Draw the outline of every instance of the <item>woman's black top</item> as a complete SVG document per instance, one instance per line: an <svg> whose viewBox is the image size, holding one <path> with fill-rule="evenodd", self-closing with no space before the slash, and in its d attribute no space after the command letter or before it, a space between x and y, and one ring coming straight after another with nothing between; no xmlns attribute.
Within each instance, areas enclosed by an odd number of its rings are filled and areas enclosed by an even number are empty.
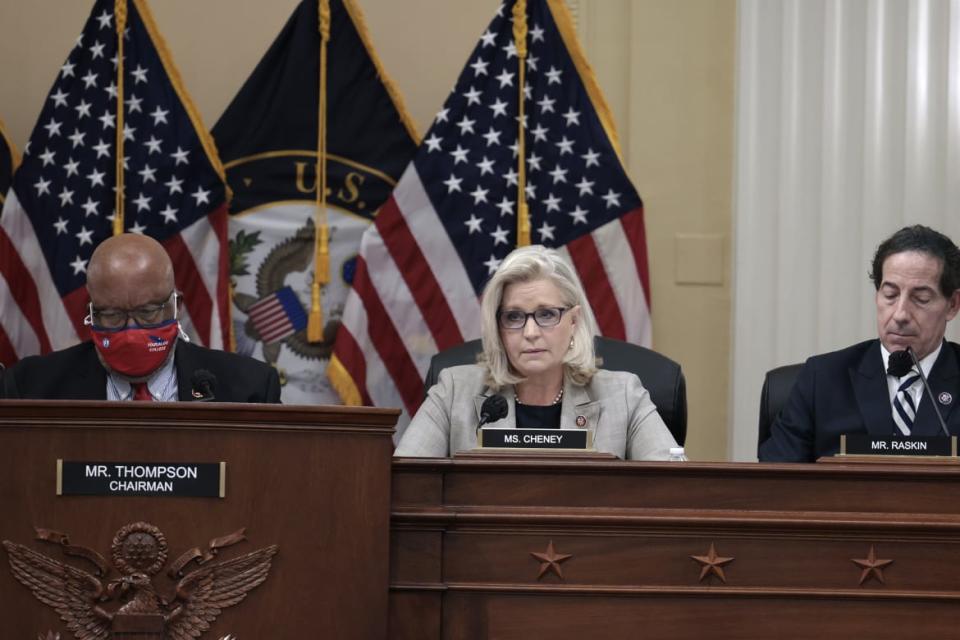
<svg viewBox="0 0 960 640"><path fill-rule="evenodd" d="M529 428L558 429L560 425L561 410L562 404L558 403L545 406L515 403L516 415L516 424L517 428Z"/></svg>

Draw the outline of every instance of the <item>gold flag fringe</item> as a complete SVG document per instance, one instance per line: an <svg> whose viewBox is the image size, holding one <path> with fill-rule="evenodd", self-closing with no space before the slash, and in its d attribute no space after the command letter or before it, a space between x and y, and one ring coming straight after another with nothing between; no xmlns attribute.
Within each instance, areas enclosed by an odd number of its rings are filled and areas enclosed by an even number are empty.
<svg viewBox="0 0 960 640"><path fill-rule="evenodd" d="M0 136L5 142L9 150L12 163L12 169L14 173L19 166L21 159L17 150L5 128L2 120L0 120ZM0 194L0 204L2 204L2 198L7 194Z"/></svg>

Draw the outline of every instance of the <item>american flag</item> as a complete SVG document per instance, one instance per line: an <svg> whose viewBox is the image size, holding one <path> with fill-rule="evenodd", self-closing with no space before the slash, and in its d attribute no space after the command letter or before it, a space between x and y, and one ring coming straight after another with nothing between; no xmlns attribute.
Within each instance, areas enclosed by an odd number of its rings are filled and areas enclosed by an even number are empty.
<svg viewBox="0 0 960 640"><path fill-rule="evenodd" d="M88 298L85 287L87 262L98 243L111 235L114 215L118 60L114 0L99 0L61 69L28 142L0 218L0 331L0 360L8 364L25 356L63 348L88 337L82 323ZM148 235L162 242L174 262L177 288L184 294L186 328L201 344L223 349L229 329L226 191L223 170L211 140L190 101L144 1L129 0L124 41L124 104L125 230Z"/></svg>
<svg viewBox="0 0 960 640"><path fill-rule="evenodd" d="M414 413L423 398L422 379L433 353L479 336L479 296L486 281L516 244L518 165L518 55L513 36L512 1L501 7L474 50L454 88L393 193L362 240L357 270L335 346L329 375L347 379L352 387L344 402L402 407L408 416ZM609 111L575 37L571 19L561 0L529 1L525 94L527 194L533 242L564 250L582 279L603 335L646 345L650 343L649 290L642 202L621 164Z"/></svg>
<svg viewBox="0 0 960 640"><path fill-rule="evenodd" d="M253 303L248 310L248 314L263 342L267 344L282 340L303 329L307 326L307 315L296 294L290 286L286 286Z"/></svg>

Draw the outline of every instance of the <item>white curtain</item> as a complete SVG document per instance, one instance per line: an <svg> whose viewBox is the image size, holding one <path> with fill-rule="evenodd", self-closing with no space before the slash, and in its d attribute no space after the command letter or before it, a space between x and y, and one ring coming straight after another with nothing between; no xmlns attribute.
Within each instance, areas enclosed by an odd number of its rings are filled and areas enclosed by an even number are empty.
<svg viewBox="0 0 960 640"><path fill-rule="evenodd" d="M866 275L877 243L903 225L918 223L933 226L960 242L960 0L741 0L738 9L738 77L736 119L736 177L734 211L734 311L731 420L731 457L736 460L755 460L760 389L766 370L876 336L874 290ZM959 335L955 325L947 335Z"/></svg>

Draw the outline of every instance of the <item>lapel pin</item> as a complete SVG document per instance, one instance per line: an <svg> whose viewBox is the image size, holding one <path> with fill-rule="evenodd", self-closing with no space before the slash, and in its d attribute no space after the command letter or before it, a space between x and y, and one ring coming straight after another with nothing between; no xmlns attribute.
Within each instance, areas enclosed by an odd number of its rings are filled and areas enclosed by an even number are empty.
<svg viewBox="0 0 960 640"><path fill-rule="evenodd" d="M582 415L578 415L575 421L577 426L581 428L585 427L587 423L586 417Z"/></svg>
<svg viewBox="0 0 960 640"><path fill-rule="evenodd" d="M943 405L947 405L951 404L953 400L953 396L948 392L941 392L938 397L939 402Z"/></svg>

